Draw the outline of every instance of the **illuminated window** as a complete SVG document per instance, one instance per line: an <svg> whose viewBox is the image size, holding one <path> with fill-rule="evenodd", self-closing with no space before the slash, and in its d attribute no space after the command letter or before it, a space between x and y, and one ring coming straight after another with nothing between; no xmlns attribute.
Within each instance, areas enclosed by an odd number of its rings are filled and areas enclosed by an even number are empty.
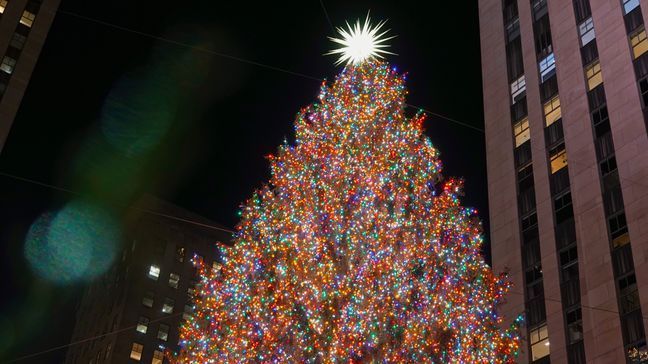
<svg viewBox="0 0 648 364"><path fill-rule="evenodd" d="M555 72L555 58L553 52L552 52L539 62L539 67L541 78L541 82L543 82L550 78Z"/></svg>
<svg viewBox="0 0 648 364"><path fill-rule="evenodd" d="M136 330L137 331L143 334L146 334L149 322L149 319L145 317L140 317L137 325Z"/></svg>
<svg viewBox="0 0 648 364"><path fill-rule="evenodd" d="M143 350L143 345L137 343L133 343L132 348L130 355L130 358L137 361L140 361L141 359L142 354Z"/></svg>
<svg viewBox="0 0 648 364"><path fill-rule="evenodd" d="M567 165L567 157L566 152L567 151L563 150L562 151L551 157L551 173L553 174L563 168Z"/></svg>
<svg viewBox="0 0 648 364"><path fill-rule="evenodd" d="M221 268L221 264L219 262L215 261L212 264L212 269L217 272L218 270L219 272Z"/></svg>
<svg viewBox="0 0 648 364"><path fill-rule="evenodd" d="M162 312L169 314L173 312L174 302L174 300L166 297L162 308Z"/></svg>
<svg viewBox="0 0 648 364"><path fill-rule="evenodd" d="M624 11L626 15L627 14L629 13L638 6L639 6L639 0L623 0Z"/></svg>
<svg viewBox="0 0 648 364"><path fill-rule="evenodd" d="M191 281L190 282L187 291L188 295L193 296L197 295L196 294L198 282L197 282L193 280Z"/></svg>
<svg viewBox="0 0 648 364"><path fill-rule="evenodd" d="M546 127L550 125L561 118L561 105L560 100L558 95L557 95L548 101L544 104L544 111Z"/></svg>
<svg viewBox="0 0 648 364"><path fill-rule="evenodd" d="M530 139L529 123L528 118L525 117L524 119L515 123L513 127L515 138L515 147L518 147Z"/></svg>
<svg viewBox="0 0 648 364"><path fill-rule="evenodd" d="M147 307L152 307L154 303L154 292L150 291L147 291L144 296L142 300L142 304Z"/></svg>
<svg viewBox="0 0 648 364"><path fill-rule="evenodd" d="M155 265L151 265L148 274L148 276L152 279L157 281L157 278L158 280L160 274L160 270L159 266Z"/></svg>
<svg viewBox="0 0 648 364"><path fill-rule="evenodd" d="M168 283L170 287L177 289L179 283L180 277L178 274L174 273L170 273L169 279Z"/></svg>
<svg viewBox="0 0 648 364"><path fill-rule="evenodd" d="M162 364L164 359L164 355L162 351L156 350L155 350L153 354L153 358L151 364Z"/></svg>
<svg viewBox="0 0 648 364"><path fill-rule="evenodd" d="M579 26L579 31L581 39L581 46L585 46L587 44L592 40L595 38L595 34L594 29L592 17L589 17L589 18L582 22Z"/></svg>
<svg viewBox="0 0 648 364"><path fill-rule="evenodd" d="M10 42L10 45L17 49L22 50L24 47L27 38L23 35L18 33L14 33Z"/></svg>
<svg viewBox="0 0 648 364"><path fill-rule="evenodd" d="M648 42L645 29L643 28L631 36L631 44L633 52L634 58L636 59L644 53L648 48Z"/></svg>
<svg viewBox="0 0 648 364"><path fill-rule="evenodd" d="M165 341L167 341L168 338L169 326L164 324L160 324L157 336L158 339Z"/></svg>
<svg viewBox="0 0 648 364"><path fill-rule="evenodd" d="M24 10L20 20L20 23L26 26L31 28L35 19L36 15L30 11Z"/></svg>
<svg viewBox="0 0 648 364"><path fill-rule="evenodd" d="M186 304L184 307L184 311L182 316L184 320L190 320L192 316L191 315L193 312L193 306Z"/></svg>
<svg viewBox="0 0 648 364"><path fill-rule="evenodd" d="M13 58L8 56L5 56L2 61L0 65L0 70L8 74L12 74L13 71L15 67L17 61Z"/></svg>
<svg viewBox="0 0 648 364"><path fill-rule="evenodd" d="M544 325L536 329L530 331L530 337L532 360L534 361L540 359L549 355L550 351L550 345L548 337L547 325Z"/></svg>
<svg viewBox="0 0 648 364"><path fill-rule="evenodd" d="M176 250L176 259L180 262L184 262L186 253L186 251L184 247L177 247Z"/></svg>
<svg viewBox="0 0 648 364"><path fill-rule="evenodd" d="M510 88L511 86L511 91L512 103L515 103L517 97L525 92L526 88L525 78L523 74L521 77L511 83Z"/></svg>
<svg viewBox="0 0 648 364"><path fill-rule="evenodd" d="M592 90L596 87L603 82L602 77L601 69L599 60L595 62L588 66L587 66L585 70L588 84L588 90Z"/></svg>
<svg viewBox="0 0 648 364"><path fill-rule="evenodd" d="M5 10L8 4L8 0L0 0L0 14L4 13Z"/></svg>

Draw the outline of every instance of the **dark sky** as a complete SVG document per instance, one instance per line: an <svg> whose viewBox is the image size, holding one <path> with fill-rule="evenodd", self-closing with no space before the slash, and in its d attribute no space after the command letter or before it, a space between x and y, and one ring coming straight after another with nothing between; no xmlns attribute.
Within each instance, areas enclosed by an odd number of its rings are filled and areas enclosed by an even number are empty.
<svg viewBox="0 0 648 364"><path fill-rule="evenodd" d="M127 204L143 193L151 193L232 228L236 223L238 205L269 177L269 168L264 156L274 152L284 139L293 140L293 120L299 109L315 100L320 82L219 56L204 50L227 54L318 78L332 79L341 68L333 66L334 58L321 56L332 46L326 37L333 34L318 0L287 2L154 1L150 0L111 2L63 0L0 159L0 171L79 191L116 204ZM325 1L328 12L334 25L365 16L369 9L374 19L385 19L395 35L390 62L408 74L408 102L481 128L483 124L477 8L476 1L437 2L433 8L422 9L420 1ZM0 236L3 248L1 289L8 293L0 304L0 330L14 333L0 342L0 362L68 342L81 284L59 287L37 279L29 269L22 250L28 228L41 213L60 207L75 196L0 176ZM487 194L483 134L430 115L425 125L429 136L441 153L447 176L463 176L466 181L465 205L476 207L487 223ZM194 48L168 43L92 21L88 18L171 39ZM63 360L64 349L25 362L43 363ZM128 142L143 139L135 148Z"/></svg>

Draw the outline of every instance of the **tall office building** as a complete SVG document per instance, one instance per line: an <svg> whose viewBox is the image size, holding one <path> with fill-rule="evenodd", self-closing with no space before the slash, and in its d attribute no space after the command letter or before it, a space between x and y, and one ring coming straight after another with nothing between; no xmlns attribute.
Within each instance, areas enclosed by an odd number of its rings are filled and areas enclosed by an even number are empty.
<svg viewBox="0 0 648 364"><path fill-rule="evenodd" d="M0 151L2 150L8 135L41 50L61 0L0 0Z"/></svg>
<svg viewBox="0 0 648 364"><path fill-rule="evenodd" d="M182 323L192 315L195 286L199 279L191 260L198 255L206 263L218 270L220 257L216 246L217 242L229 243L231 234L225 231L212 228L215 224L201 217L169 204L152 198L148 198L139 204L135 211L153 211L157 213L136 213L126 224L124 248L111 270L96 280L87 288L77 313L76 324L66 358L66 363L92 364L107 363L135 363L160 364L168 362L163 356L166 348L176 352L179 348L179 329Z"/></svg>
<svg viewBox="0 0 648 364"><path fill-rule="evenodd" d="M648 44L645 22L648 17L648 3L637 0L479 0L486 138L493 265L496 270L509 269L514 286L503 312L510 320L523 311L526 315L525 340L520 363L626 363L629 348L645 348L648 311L648 142L647 131L648 99Z"/></svg>

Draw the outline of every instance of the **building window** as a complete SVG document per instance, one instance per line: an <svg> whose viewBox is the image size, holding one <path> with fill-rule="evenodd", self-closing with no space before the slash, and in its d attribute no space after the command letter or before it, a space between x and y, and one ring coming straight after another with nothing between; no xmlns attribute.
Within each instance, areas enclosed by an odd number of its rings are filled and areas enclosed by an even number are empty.
<svg viewBox="0 0 648 364"><path fill-rule="evenodd" d="M549 55L553 52L551 32L551 29L548 16L543 16L540 18L536 18L536 22L534 24L535 44L536 48L536 52L538 59L542 59ZM546 0L542 0L545 4L544 8L546 11Z"/></svg>
<svg viewBox="0 0 648 364"><path fill-rule="evenodd" d="M630 272L634 269L632 254L630 247L631 246L627 244L619 247L615 247L612 253L612 258L615 276L621 276Z"/></svg>
<svg viewBox="0 0 648 364"><path fill-rule="evenodd" d="M136 331L141 332L139 333L146 334L147 332L148 325L149 323L149 319L145 317L140 317L137 324Z"/></svg>
<svg viewBox="0 0 648 364"><path fill-rule="evenodd" d="M214 261L212 264L212 269L215 273L216 272L220 271L222 267L221 263Z"/></svg>
<svg viewBox="0 0 648 364"><path fill-rule="evenodd" d="M529 140L520 146L514 149L514 155L516 166L519 170L521 170L531 163L532 155L531 148L531 144Z"/></svg>
<svg viewBox="0 0 648 364"><path fill-rule="evenodd" d="M168 282L169 286L177 290L180 278L180 277L178 274L174 273L170 273L169 279Z"/></svg>
<svg viewBox="0 0 648 364"><path fill-rule="evenodd" d="M174 304L174 300L166 297L162 308L162 312L164 313L171 314L173 311Z"/></svg>
<svg viewBox="0 0 648 364"><path fill-rule="evenodd" d="M133 343L130 355L130 358L136 361L140 361L141 359L142 354L143 350L143 345L138 343Z"/></svg>
<svg viewBox="0 0 648 364"><path fill-rule="evenodd" d="M636 344L640 340L644 338L643 322L640 309L628 314L621 317L622 325L623 335L625 339L625 344L628 345Z"/></svg>
<svg viewBox="0 0 648 364"><path fill-rule="evenodd" d="M564 135L562 126L562 122L559 118L559 120L550 125L545 128L545 140L547 148L551 149L558 144L564 142Z"/></svg>
<svg viewBox="0 0 648 364"><path fill-rule="evenodd" d="M631 35L631 44L633 52L634 59L636 59L644 53L648 48L648 42L646 34L645 28L641 28L640 30Z"/></svg>
<svg viewBox="0 0 648 364"><path fill-rule="evenodd" d="M538 21L537 20L547 13L547 1L545 0L533 0L532 3L532 8L534 16L534 20Z"/></svg>
<svg viewBox="0 0 648 364"><path fill-rule="evenodd" d="M19 50L23 49L27 39L27 37L23 35L18 33L14 33L11 40L10 45Z"/></svg>
<svg viewBox="0 0 648 364"><path fill-rule="evenodd" d="M526 89L525 77L523 75L511 83L510 88L511 86L511 91L512 103L515 103L520 95L523 95Z"/></svg>
<svg viewBox="0 0 648 364"><path fill-rule="evenodd" d="M563 150L552 156L551 159L550 163L551 167L551 173L553 174L557 172L566 166L567 166L567 159L566 150L563 149Z"/></svg>
<svg viewBox="0 0 648 364"><path fill-rule="evenodd" d="M579 277L577 273L578 269L577 265L572 265L562 270L562 274L561 276L564 283L561 286L561 290L562 302L565 307L571 306L580 303L580 292Z"/></svg>
<svg viewBox="0 0 648 364"><path fill-rule="evenodd" d="M31 28L35 19L36 16L37 15L29 11L25 10L22 15L20 21L20 23L30 28Z"/></svg>
<svg viewBox="0 0 648 364"><path fill-rule="evenodd" d="M160 273L160 267L156 265L151 265L149 269L148 275L149 277L150 278L156 281L158 280Z"/></svg>
<svg viewBox="0 0 648 364"><path fill-rule="evenodd" d="M519 78L523 75L524 71L522 51L522 47L520 38L518 37L511 42L506 45L507 67L509 80L514 80Z"/></svg>
<svg viewBox="0 0 648 364"><path fill-rule="evenodd" d="M541 296L528 302L527 303L527 319L528 325L535 325L540 323L546 320L546 311L544 298ZM541 282L534 288L543 293L543 285ZM526 290L529 291L529 289Z"/></svg>
<svg viewBox="0 0 648 364"><path fill-rule="evenodd" d="M152 291L147 291L144 295L143 299L142 300L142 304L147 307L151 308L153 306L154 302L154 292Z"/></svg>
<svg viewBox="0 0 648 364"><path fill-rule="evenodd" d="M555 57L553 51L539 62L539 67L541 78L541 82L543 82L550 78L555 72Z"/></svg>
<svg viewBox="0 0 648 364"><path fill-rule="evenodd" d="M628 292L623 295L620 299L620 303L621 313L624 314L640 309L640 301L638 291L635 286L635 289Z"/></svg>
<svg viewBox="0 0 648 364"><path fill-rule="evenodd" d="M613 240L624 236L628 231L627 227L627 223L625 213L622 212L618 214L608 218L608 220L611 236ZM619 246L623 245L616 242L612 242L614 246Z"/></svg>
<svg viewBox="0 0 648 364"><path fill-rule="evenodd" d="M4 13L5 10L8 4L8 0L0 0L0 14Z"/></svg>
<svg viewBox="0 0 648 364"><path fill-rule="evenodd" d="M625 14L627 14L631 12L634 9L639 6L639 0L622 0Z"/></svg>
<svg viewBox="0 0 648 364"><path fill-rule="evenodd" d="M561 103L558 95L557 95L551 99L544 104L544 113L546 126L550 125L561 118Z"/></svg>
<svg viewBox="0 0 648 364"><path fill-rule="evenodd" d="M528 118L525 117L524 119L520 121L515 123L513 128L515 137L515 147L517 148L525 142L530 139L529 122Z"/></svg>
<svg viewBox="0 0 648 364"><path fill-rule="evenodd" d="M566 313L566 320L568 328L568 339L570 343L574 343L583 339L582 313L580 308Z"/></svg>
<svg viewBox="0 0 648 364"><path fill-rule="evenodd" d="M157 336L157 338L163 341L167 341L168 337L169 330L169 326L165 324L160 324Z"/></svg>
<svg viewBox="0 0 648 364"><path fill-rule="evenodd" d="M577 22L577 23L581 22L589 17L591 17L591 8L589 2L589 0L575 0L573 1L574 5L575 14Z"/></svg>
<svg viewBox="0 0 648 364"><path fill-rule="evenodd" d="M193 311L193 306L189 304L186 304L184 307L184 311L182 316L184 320L188 320L187 321L191 319Z"/></svg>
<svg viewBox="0 0 648 364"><path fill-rule="evenodd" d="M13 58L8 56L5 56L2 61L0 65L0 70L8 74L12 74L13 71L15 67L17 61Z"/></svg>
<svg viewBox="0 0 648 364"><path fill-rule="evenodd" d="M153 358L151 364L162 364L164 359L164 355L162 351L156 350L155 350L153 354Z"/></svg>
<svg viewBox="0 0 648 364"><path fill-rule="evenodd" d="M184 262L186 254L186 249L183 247L177 247L176 250L176 260L181 263Z"/></svg>
<svg viewBox="0 0 648 364"><path fill-rule="evenodd" d="M195 296L197 292L196 292L197 290L198 282L197 282L193 280L191 281L190 282L187 291L188 295L191 296Z"/></svg>
<svg viewBox="0 0 648 364"><path fill-rule="evenodd" d="M591 64L592 65L587 66L585 70L587 79L588 87L589 92L592 90L603 82L600 64L598 60Z"/></svg>
<svg viewBox="0 0 648 364"><path fill-rule="evenodd" d="M536 329L530 331L530 337L532 360L534 361L540 359L549 355L550 351L550 345L548 335L547 326L543 325Z"/></svg>
<svg viewBox="0 0 648 364"><path fill-rule="evenodd" d="M595 38L595 34L592 17L588 18L579 25L579 31L581 42L581 47L586 45Z"/></svg>

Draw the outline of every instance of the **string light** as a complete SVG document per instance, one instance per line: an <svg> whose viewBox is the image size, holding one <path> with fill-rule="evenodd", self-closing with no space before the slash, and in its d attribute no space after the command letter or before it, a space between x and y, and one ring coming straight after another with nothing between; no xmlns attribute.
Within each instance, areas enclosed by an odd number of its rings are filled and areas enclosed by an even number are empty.
<svg viewBox="0 0 648 364"><path fill-rule="evenodd" d="M221 363L244 362L281 363L301 362L314 363L356 362L477 363L513 363L519 352L521 316L508 328L503 328L503 318L496 312L511 284L504 275L495 275L481 257L482 231L475 210L461 206L462 181L442 178L439 154L422 130L424 114L405 117L405 79L386 63L375 60L347 66L330 87L323 83L317 102L301 110L295 123L296 139L294 145L285 143L269 158L272 176L268 184L259 190L243 205L233 247L224 251L223 265L215 268L196 261L201 277L194 315L181 329L181 353L169 356L173 363Z"/></svg>

